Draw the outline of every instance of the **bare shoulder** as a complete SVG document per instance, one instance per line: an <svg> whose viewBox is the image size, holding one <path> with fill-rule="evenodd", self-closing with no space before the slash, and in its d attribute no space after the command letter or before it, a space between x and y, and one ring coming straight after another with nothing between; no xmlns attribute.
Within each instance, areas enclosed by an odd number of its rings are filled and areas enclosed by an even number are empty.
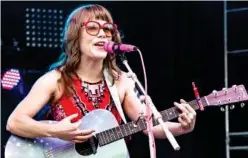
<svg viewBox="0 0 248 158"><path fill-rule="evenodd" d="M58 71L56 70L52 70L48 72L41 76L37 81L38 82L45 85L50 86L56 86L57 81L60 79L61 75L62 74Z"/></svg>
<svg viewBox="0 0 248 158"><path fill-rule="evenodd" d="M133 89L135 84L134 83L134 82L130 76L127 72L121 71L121 74L120 72L118 80L120 84L121 85L126 87L126 89L132 88L130 89Z"/></svg>
<svg viewBox="0 0 248 158"><path fill-rule="evenodd" d="M134 86L134 83L131 78L128 77L128 73L127 73L123 71L122 71L119 73L113 70L113 76L115 80L115 84L118 90L119 95L121 103L123 103L125 99L127 94L131 94L129 93L133 90Z"/></svg>
<svg viewBox="0 0 248 158"><path fill-rule="evenodd" d="M61 77L61 72L60 72L57 70L51 70L40 77L33 86L33 89L38 89L40 91L46 92L51 98L52 99L51 102L54 102L59 99L62 95L63 91L62 90L61 91L62 87L59 81Z"/></svg>
<svg viewBox="0 0 248 158"><path fill-rule="evenodd" d="M33 86L35 88L37 87L41 89L45 89L49 90L50 93L55 92L56 88L57 90L58 84L58 80L59 80L61 76L60 72L55 70L52 70L48 72L43 75L37 80Z"/></svg>

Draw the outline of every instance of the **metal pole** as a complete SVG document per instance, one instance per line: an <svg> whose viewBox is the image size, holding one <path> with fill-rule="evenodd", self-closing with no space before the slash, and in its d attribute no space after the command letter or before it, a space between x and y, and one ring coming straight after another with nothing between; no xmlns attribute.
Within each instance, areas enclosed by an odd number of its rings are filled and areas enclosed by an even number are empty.
<svg viewBox="0 0 248 158"><path fill-rule="evenodd" d="M227 39L227 2L228 1L224 0L224 9L223 7L224 13L223 11L224 15L224 76L225 86L227 89L228 85L228 56ZM226 158L230 158L230 148L229 144L230 140L229 135L229 110L227 105L225 108L225 135L226 151Z"/></svg>

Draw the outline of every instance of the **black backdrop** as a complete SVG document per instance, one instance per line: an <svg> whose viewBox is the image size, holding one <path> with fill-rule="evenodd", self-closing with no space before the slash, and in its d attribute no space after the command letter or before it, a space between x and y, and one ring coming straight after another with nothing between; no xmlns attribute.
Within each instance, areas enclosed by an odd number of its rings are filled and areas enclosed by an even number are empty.
<svg viewBox="0 0 248 158"><path fill-rule="evenodd" d="M113 16L115 23L117 23L124 35L123 43L129 43L138 46L142 52L145 62L148 79L148 90L158 110L163 110L172 106L174 101L179 101L180 97L186 100L194 100L194 95L191 82L195 82L199 89L200 95L207 95L215 89L220 91L224 86L224 39L223 2L89 2L101 4L110 10ZM87 2L57 2L2 2L2 7L1 11L2 19L1 31L2 43L2 73L8 68L15 67L23 70L23 84L25 85L24 94L22 94L17 90L10 91L2 90L2 98L1 102L2 114L2 151L4 151L4 146L10 134L5 129L7 118L19 101L23 98L37 78L42 75L49 65L59 57L60 49L29 48L25 47L25 8L29 7L38 8L62 9L65 16L79 5L88 4ZM176 137L181 149L177 152L173 150L167 140L156 140L157 152L157 157L180 158L193 157L198 158L221 157L225 157L225 121L224 113L217 107L209 107L203 112L198 113L197 118L196 126L193 132L189 134ZM228 50L248 49L247 34L248 23L247 22L248 12L246 11L238 13L230 13L228 20ZM241 54L229 54L229 85L238 84L243 84L247 87L247 81L248 77L246 72L247 62L247 53ZM135 134L129 146L130 152L132 157L149 158L148 138L142 134ZM230 131L244 130L248 131L246 120L247 120L247 107L243 109L237 108L230 113ZM140 61L137 53L127 54L129 63L142 82L143 81ZM20 42L21 52L5 49L11 45L11 38L15 38ZM247 7L248 3L244 2L228 2L228 8L231 9L237 7ZM243 152L232 151L230 156L239 158L243 157L247 157L247 152ZM248 142L243 138L239 140L231 141L231 144ZM27 73L27 69L39 70L42 73Z"/></svg>

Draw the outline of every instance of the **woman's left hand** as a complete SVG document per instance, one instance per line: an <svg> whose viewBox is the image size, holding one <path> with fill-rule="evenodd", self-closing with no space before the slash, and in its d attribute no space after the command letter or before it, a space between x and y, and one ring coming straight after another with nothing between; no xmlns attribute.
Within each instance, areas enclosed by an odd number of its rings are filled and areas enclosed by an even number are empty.
<svg viewBox="0 0 248 158"><path fill-rule="evenodd" d="M196 120L196 113L194 109L185 101L182 99L179 101L181 102L180 104L176 102L174 102L174 105L179 108L182 112L179 116L178 119L179 122L181 126L180 125L181 129L179 130L183 130L182 133L186 133L191 132L194 128ZM140 99L141 102L145 101L145 96L141 95L139 99ZM148 102L150 98L148 95Z"/></svg>
<svg viewBox="0 0 248 158"><path fill-rule="evenodd" d="M185 100L181 99L180 102L181 102L180 104L176 102L174 102L174 105L182 111L183 112L179 115L178 120L181 125L183 131L184 130L185 132L189 132L193 130L195 125L196 119L196 113L195 111Z"/></svg>

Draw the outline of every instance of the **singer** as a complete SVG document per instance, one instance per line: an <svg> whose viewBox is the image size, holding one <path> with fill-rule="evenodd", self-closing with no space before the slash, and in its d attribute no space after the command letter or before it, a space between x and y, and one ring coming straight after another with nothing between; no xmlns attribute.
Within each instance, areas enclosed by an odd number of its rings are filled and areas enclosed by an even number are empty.
<svg viewBox="0 0 248 158"><path fill-rule="evenodd" d="M100 109L105 109L106 114L112 114L119 125L126 123L124 113L132 120L137 120L142 112L146 109L140 102L144 100L144 96L138 99L134 91L135 86L132 80L127 77L127 73L119 69L116 65L116 55L113 53L109 53L104 49L104 45L110 41L121 43L121 39L118 30L118 26L114 23L110 13L107 9L102 6L94 4L95 5L87 5L77 8L69 15L64 28L63 45L64 50L59 58L59 61L51 65L51 69L37 80L28 94L18 105L9 117L6 130L18 136L30 138L43 137L53 137L68 141L75 143L81 143L86 142L92 138L99 130L96 122L90 126L82 119ZM178 119L178 123L170 122L165 122L174 136L185 134L192 131L194 129L196 118L196 112L184 100L180 100L180 103L174 103L182 112ZM51 103L51 118L59 123L54 124L48 124L34 119L34 117L47 103ZM166 138L164 133L160 126L154 126L152 130L154 134L155 138L164 139ZM105 115L97 115L97 117L102 117L102 122L98 124L102 126L108 123L105 119ZM117 144L113 150L103 152L106 154L122 149ZM123 132L121 136L127 136L128 130ZM88 128L80 128L87 124ZM146 134L146 130L142 130ZM108 144L109 146L115 142ZM104 146L100 147L105 149Z"/></svg>

